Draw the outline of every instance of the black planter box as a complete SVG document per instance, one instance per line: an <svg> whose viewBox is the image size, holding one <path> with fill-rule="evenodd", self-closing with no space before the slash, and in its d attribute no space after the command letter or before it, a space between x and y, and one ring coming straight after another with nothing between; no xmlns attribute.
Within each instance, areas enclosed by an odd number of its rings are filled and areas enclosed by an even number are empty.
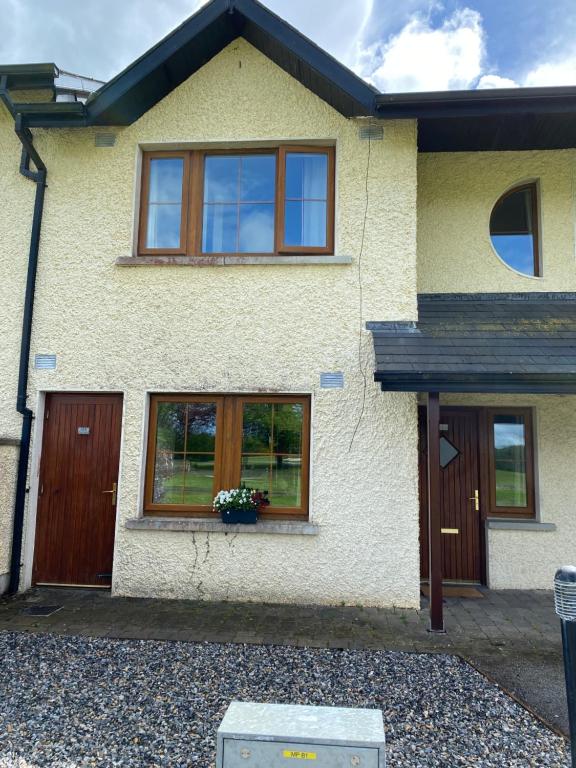
<svg viewBox="0 0 576 768"><path fill-rule="evenodd" d="M252 510L221 510L221 516L222 522L226 524L255 524L257 521L257 509Z"/></svg>

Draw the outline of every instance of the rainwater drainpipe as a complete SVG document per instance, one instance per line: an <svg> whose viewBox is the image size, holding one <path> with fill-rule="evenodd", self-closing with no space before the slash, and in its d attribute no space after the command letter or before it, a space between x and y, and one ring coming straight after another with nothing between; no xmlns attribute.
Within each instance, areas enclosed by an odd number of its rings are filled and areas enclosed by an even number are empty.
<svg viewBox="0 0 576 768"><path fill-rule="evenodd" d="M15 131L22 145L20 172L24 177L36 183L36 189L28 261L22 327L16 409L22 416L22 424L15 498L9 586L8 593L13 594L19 590L25 504L27 491L27 481L33 414L32 410L27 407L27 392L32 324L40 237L47 172L46 166L33 145L33 137L29 129L23 124L22 115L17 113L7 88L7 77L3 75L0 79L0 99L14 118L15 124ZM36 170L29 170L31 160Z"/></svg>

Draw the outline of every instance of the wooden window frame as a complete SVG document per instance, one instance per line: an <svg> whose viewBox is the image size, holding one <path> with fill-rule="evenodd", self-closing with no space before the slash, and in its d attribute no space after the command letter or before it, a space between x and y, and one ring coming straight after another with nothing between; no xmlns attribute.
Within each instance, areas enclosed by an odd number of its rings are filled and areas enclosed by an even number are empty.
<svg viewBox="0 0 576 768"><path fill-rule="evenodd" d="M272 147L143 152L137 256L172 255L204 258L208 260L215 257L259 257L266 258L299 255L333 255L335 238L335 146L318 146L281 145ZM206 252L202 251L204 194L204 169L206 157L218 155L260 155L273 155L276 159L274 230L274 250L265 253L245 252ZM326 229L326 246L284 246L285 175L286 155L292 152L325 154L328 158ZM146 237L149 203L150 160L171 157L184 158L183 192L180 248L146 248Z"/></svg>
<svg viewBox="0 0 576 768"><path fill-rule="evenodd" d="M162 402L179 402L186 403L207 402L217 404L213 497L219 490L239 487L241 474L242 429L243 404L251 402L270 403L297 403L303 405L301 485L301 507L285 507L269 508L259 516L263 519L287 519L308 520L310 457L310 412L311 404L309 395L299 395L207 394L153 394L150 398L149 421L145 477L144 516L218 518L218 514L213 511L211 505L174 505L157 504L152 501L153 495L157 426L158 404Z"/></svg>
<svg viewBox="0 0 576 768"><path fill-rule="evenodd" d="M143 156L141 190L141 198L138 243L138 255L147 256L161 253L168 255L186 255L187 245L188 209L190 182L190 157L188 152L166 151L168 152L145 152ZM148 220L150 179L150 171L151 161L155 159L168 159L171 158L183 158L183 170L181 216L180 243L179 248L147 248L146 239Z"/></svg>
<svg viewBox="0 0 576 768"><path fill-rule="evenodd" d="M500 196L493 206L490 216L489 233L492 238L491 223L492 215L496 208L501 203L508 197L519 192L529 191L531 198L531 211L533 231L532 233L533 241L533 253L534 275L528 275L515 269L504 261L496 249L496 252L501 260L511 269L526 277L542 277L542 264L540 234L540 206L539 185L537 181L522 183L509 189Z"/></svg>
<svg viewBox="0 0 576 768"><path fill-rule="evenodd" d="M277 167L278 171L277 196L276 250L278 254L332 254L334 250L335 204L335 158L334 147L294 146L281 146L278 151ZM287 246L284 241L285 237L285 212L286 156L291 153L306 154L323 154L327 156L326 240L326 246Z"/></svg>
<svg viewBox="0 0 576 768"><path fill-rule="evenodd" d="M500 408L484 408L486 428L488 471L488 481L489 485L487 497L489 517L532 519L536 517L535 500L535 479L533 414L530 408ZM527 503L525 507L504 507L496 505L496 488L494 438L494 417L499 415L520 416L524 418L525 440L526 482Z"/></svg>

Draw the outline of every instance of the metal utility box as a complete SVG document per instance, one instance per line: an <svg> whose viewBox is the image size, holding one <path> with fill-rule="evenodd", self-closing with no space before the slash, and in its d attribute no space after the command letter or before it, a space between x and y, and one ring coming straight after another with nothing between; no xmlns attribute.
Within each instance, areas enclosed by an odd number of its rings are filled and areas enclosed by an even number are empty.
<svg viewBox="0 0 576 768"><path fill-rule="evenodd" d="M385 740L382 713L378 710L231 702L217 733L217 768L385 768Z"/></svg>

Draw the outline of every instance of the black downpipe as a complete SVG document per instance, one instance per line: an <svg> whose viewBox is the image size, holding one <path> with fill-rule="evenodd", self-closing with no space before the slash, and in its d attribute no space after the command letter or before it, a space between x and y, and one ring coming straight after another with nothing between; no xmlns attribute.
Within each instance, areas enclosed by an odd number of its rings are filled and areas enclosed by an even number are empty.
<svg viewBox="0 0 576 768"><path fill-rule="evenodd" d="M33 412L27 405L27 392L32 325L40 238L46 183L47 169L34 147L32 133L23 125L21 115L15 113L13 104L6 88L6 82L4 78L0 81L0 98L15 119L15 131L22 145L20 172L23 176L35 182L36 189L28 261L21 340L16 410L23 416L17 473L11 554L10 577L8 591L11 595L17 592L20 584L21 558L28 469L32 428ZM30 159L36 167L36 171L30 171Z"/></svg>

